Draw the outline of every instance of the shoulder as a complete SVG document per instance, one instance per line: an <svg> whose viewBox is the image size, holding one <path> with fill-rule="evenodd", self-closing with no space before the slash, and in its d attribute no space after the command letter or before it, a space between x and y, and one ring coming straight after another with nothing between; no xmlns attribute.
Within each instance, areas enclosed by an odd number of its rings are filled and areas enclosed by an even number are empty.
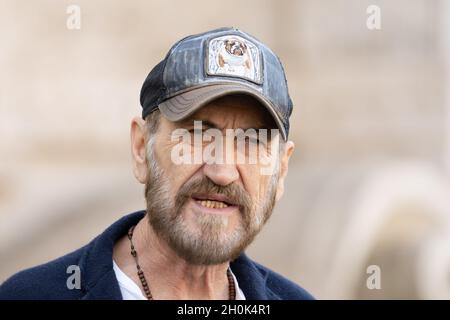
<svg viewBox="0 0 450 320"><path fill-rule="evenodd" d="M67 285L69 278L79 266L79 261L85 250L85 246L75 251L50 262L21 271L12 276L0 285L0 300L24 300L37 299L41 300L46 299L76 299L81 295L80 290L74 289Z"/></svg>
<svg viewBox="0 0 450 320"><path fill-rule="evenodd" d="M121 294L112 267L112 254L114 243L117 239L125 234L131 225L135 225L144 215L145 211L139 211L123 217L114 223L84 247L50 262L17 273L0 285L0 300L10 299L25 300L31 299L42 300L87 299L121 299Z"/></svg>
<svg viewBox="0 0 450 320"><path fill-rule="evenodd" d="M257 269L266 274L266 284L269 289L276 295L281 299L286 300L314 300L314 297L307 291L303 288L292 281L283 276L256 262L254 262Z"/></svg>
<svg viewBox="0 0 450 320"><path fill-rule="evenodd" d="M266 284L269 289L283 300L314 300L314 297L307 291L303 288L292 281L281 275L257 263L256 262L257 268L261 270L267 274L267 280Z"/></svg>
<svg viewBox="0 0 450 320"><path fill-rule="evenodd" d="M236 275L239 281L239 285L244 292L245 296L252 300L313 300L314 298L310 293L297 284L276 272L266 267L251 259L244 253L231 263L232 270Z"/></svg>

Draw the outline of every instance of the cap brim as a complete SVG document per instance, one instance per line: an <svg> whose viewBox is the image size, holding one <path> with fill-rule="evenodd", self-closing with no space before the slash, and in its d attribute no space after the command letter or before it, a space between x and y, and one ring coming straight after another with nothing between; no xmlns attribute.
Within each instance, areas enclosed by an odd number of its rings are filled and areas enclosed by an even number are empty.
<svg viewBox="0 0 450 320"><path fill-rule="evenodd" d="M257 91L242 85L230 84L214 84L193 89L175 96L159 104L159 109L164 116L171 121L178 121L184 119L192 114L208 103L218 98L232 94L246 94L252 96L260 102L272 116L281 132L282 137L286 142L287 138L285 129L280 117L275 110L273 106L261 93Z"/></svg>

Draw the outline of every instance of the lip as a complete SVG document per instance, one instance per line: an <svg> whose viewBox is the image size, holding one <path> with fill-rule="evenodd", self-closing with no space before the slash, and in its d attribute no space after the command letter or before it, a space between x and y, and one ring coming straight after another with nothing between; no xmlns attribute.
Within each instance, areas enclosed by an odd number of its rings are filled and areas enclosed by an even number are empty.
<svg viewBox="0 0 450 320"><path fill-rule="evenodd" d="M228 207L222 208L210 208L202 206L198 201L201 198L196 198L192 197L191 200L193 203L194 207L195 207L202 212L208 214L216 214L229 215L235 212L238 210L238 206L234 205L229 205ZM223 201L224 200L219 200L212 198L207 198L207 199L219 201Z"/></svg>
<svg viewBox="0 0 450 320"><path fill-rule="evenodd" d="M193 200L212 200L224 202L230 206L236 206L236 204L227 197L221 194L193 194L192 197Z"/></svg>

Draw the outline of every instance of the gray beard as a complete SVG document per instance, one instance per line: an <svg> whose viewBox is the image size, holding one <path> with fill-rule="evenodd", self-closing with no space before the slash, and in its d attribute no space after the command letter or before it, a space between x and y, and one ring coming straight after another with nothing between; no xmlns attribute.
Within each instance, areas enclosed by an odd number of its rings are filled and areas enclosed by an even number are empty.
<svg viewBox="0 0 450 320"><path fill-rule="evenodd" d="M276 187L278 180L278 175L273 175L265 200L262 206L255 205L246 191L241 187L236 185L222 186L217 185L205 176L202 180L189 181L181 187L176 196L172 197L170 193L170 186L165 174L158 164L152 152L153 148L150 140L147 147L147 156L149 169L145 191L149 221L151 227L159 238L164 240L175 253L191 264L198 265L210 265L219 264L231 261L238 257L249 245L260 231L271 215L275 203ZM191 198L191 194L198 191L224 194L233 199L238 199L240 214L239 225L230 233L226 234L225 231L228 224L228 217L216 215L195 215L198 230L194 231L189 227L181 213L184 207Z"/></svg>

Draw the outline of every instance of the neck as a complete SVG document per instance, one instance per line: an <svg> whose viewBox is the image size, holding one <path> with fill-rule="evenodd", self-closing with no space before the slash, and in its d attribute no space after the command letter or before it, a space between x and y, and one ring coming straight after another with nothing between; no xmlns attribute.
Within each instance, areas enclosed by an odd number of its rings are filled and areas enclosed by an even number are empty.
<svg viewBox="0 0 450 320"><path fill-rule="evenodd" d="M153 297L155 299L180 299L184 300L193 299L228 299L228 282L226 273L229 266L227 263L216 265L192 265L175 253L168 245L165 241L158 237L149 223L147 215L136 225L133 235L133 243L137 252L139 264L143 270ZM130 253L130 246L129 239L125 236L115 244L114 249L113 258L120 268L126 274L143 290L141 283L137 274L136 263Z"/></svg>

